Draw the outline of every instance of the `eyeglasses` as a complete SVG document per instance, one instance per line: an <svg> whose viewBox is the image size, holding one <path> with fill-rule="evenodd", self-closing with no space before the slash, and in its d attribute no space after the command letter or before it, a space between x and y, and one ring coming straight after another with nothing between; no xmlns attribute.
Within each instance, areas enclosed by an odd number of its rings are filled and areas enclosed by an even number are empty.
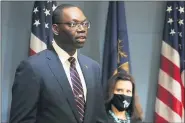
<svg viewBox="0 0 185 123"><path fill-rule="evenodd" d="M81 26L86 29L89 29L90 27L90 22L89 21L86 21L82 22L78 23L80 22L72 22L58 23L55 24L65 24L69 26L71 28L76 29L80 27Z"/></svg>

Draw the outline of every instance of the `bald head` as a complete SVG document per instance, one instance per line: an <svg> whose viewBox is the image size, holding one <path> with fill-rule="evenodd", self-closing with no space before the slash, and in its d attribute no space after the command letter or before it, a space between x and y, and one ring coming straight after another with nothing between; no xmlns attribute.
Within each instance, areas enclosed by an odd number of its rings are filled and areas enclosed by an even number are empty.
<svg viewBox="0 0 185 123"><path fill-rule="evenodd" d="M71 15L70 11L67 10L70 9L76 9L76 10L81 12L83 14L82 10L77 6L69 4L62 4L60 5L54 10L52 18L52 23L54 24L61 23L59 22L63 21L63 16L67 16L69 13Z"/></svg>

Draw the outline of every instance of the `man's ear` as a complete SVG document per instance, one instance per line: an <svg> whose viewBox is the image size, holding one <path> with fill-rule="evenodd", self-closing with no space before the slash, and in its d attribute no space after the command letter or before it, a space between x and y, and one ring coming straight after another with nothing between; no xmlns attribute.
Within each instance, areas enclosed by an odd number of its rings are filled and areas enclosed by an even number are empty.
<svg viewBox="0 0 185 123"><path fill-rule="evenodd" d="M55 35L58 35L59 33L58 25L57 24L53 24L52 26L52 30Z"/></svg>

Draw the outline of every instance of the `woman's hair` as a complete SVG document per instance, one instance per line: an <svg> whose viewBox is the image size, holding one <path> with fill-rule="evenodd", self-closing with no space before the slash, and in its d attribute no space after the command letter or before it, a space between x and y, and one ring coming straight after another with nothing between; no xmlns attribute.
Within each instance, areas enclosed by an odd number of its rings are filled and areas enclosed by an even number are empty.
<svg viewBox="0 0 185 123"><path fill-rule="evenodd" d="M134 114L135 109L134 111L135 105L135 86L134 82L135 84L133 77L129 74L125 72L119 72L117 73L111 77L108 81L108 85L106 95L107 93L106 98L106 109L107 111L111 109L111 102L113 98L114 94L114 92L113 94L116 85L118 81L118 80L122 80L129 81L132 83L132 98L131 103L126 111L128 112L126 113L130 113L129 114L132 118Z"/></svg>

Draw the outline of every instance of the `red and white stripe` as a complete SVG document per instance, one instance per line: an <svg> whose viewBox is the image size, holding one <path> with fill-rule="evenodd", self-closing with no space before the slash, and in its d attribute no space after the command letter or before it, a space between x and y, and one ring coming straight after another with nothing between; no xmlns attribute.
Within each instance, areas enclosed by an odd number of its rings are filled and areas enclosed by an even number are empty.
<svg viewBox="0 0 185 123"><path fill-rule="evenodd" d="M156 99L155 112L155 122L158 123L177 122L183 122L184 118L184 89L185 91L184 84L184 73L183 71L181 75L180 72L180 58L179 53L164 41L162 41L161 61L161 66L159 71L158 90Z"/></svg>
<svg viewBox="0 0 185 123"><path fill-rule="evenodd" d="M30 46L30 55L33 55L41 51L46 49L47 47L45 43L38 38L32 33L31 32Z"/></svg>

